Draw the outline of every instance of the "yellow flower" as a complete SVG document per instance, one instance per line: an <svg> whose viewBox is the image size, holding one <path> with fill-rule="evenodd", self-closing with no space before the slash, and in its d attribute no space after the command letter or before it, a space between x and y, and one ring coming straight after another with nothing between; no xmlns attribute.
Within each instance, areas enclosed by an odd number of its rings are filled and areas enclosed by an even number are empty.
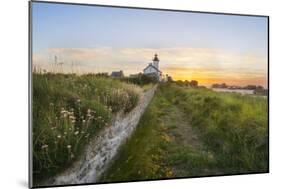
<svg viewBox="0 0 281 189"><path fill-rule="evenodd" d="M166 172L166 176L169 177L173 176L173 172L170 170Z"/></svg>

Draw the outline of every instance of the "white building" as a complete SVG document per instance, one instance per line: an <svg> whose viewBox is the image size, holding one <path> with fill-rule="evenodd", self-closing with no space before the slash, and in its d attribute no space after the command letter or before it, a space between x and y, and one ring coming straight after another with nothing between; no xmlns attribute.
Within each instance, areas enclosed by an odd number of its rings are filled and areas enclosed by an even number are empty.
<svg viewBox="0 0 281 189"><path fill-rule="evenodd" d="M157 78L160 81L162 77L162 73L159 68L159 60L157 55L156 53L153 59L153 61L154 62L150 63L149 64L146 68L145 67L143 71L144 75L152 76Z"/></svg>

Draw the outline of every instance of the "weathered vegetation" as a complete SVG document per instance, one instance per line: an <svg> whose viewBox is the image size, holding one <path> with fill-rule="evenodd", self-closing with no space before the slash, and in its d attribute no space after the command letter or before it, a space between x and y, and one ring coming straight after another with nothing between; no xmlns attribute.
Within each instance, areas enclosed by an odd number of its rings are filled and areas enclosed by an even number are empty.
<svg viewBox="0 0 281 189"><path fill-rule="evenodd" d="M104 182L138 180L146 180L164 178L186 177L210 175L268 172L268 112L267 99L263 98L258 98L247 95L214 92L208 89L193 88L173 83L167 83L161 84L159 90L143 116L135 132L129 140L122 146L116 159L111 166L103 176L102 181Z"/></svg>
<svg viewBox="0 0 281 189"><path fill-rule="evenodd" d="M242 173L263 172L268 171L268 113L267 98L252 97L251 95L245 95L215 92L205 88L199 87L196 81L190 81L178 82L172 81L165 83L160 83L158 90L152 101L143 115L135 132L121 147L117 156L100 180L104 182L154 179ZM112 79L106 75L100 74L77 75L71 74L33 73L33 166L34 182L36 183L55 175L64 170L79 158L90 139L98 136L99 131L110 124L112 116L118 112L129 112L137 105L139 98L139 93L152 87L156 81L141 75L131 78Z"/></svg>
<svg viewBox="0 0 281 189"><path fill-rule="evenodd" d="M138 74L132 77L125 77L120 80L130 83L136 84L142 86L153 83L157 83L158 79L156 77L150 76L145 75L140 73L141 74Z"/></svg>
<svg viewBox="0 0 281 189"><path fill-rule="evenodd" d="M109 125L113 114L121 111L125 113L131 111L137 104L139 97L140 88L134 85L125 83L120 81L92 74L79 76L72 74L50 74L52 73L41 74L33 73L33 166L34 183L39 182L44 179L54 175L71 165L79 156L82 153L85 146L91 138L97 135L100 129Z"/></svg>

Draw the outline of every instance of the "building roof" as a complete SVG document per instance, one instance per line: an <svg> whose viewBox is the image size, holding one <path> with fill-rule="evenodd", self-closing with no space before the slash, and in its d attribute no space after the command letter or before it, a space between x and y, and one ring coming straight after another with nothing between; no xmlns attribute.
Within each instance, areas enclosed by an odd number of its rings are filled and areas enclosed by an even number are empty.
<svg viewBox="0 0 281 189"><path fill-rule="evenodd" d="M158 56L159 55L155 54L153 60L154 61L159 61Z"/></svg>
<svg viewBox="0 0 281 189"><path fill-rule="evenodd" d="M118 71L113 71L111 74L112 77L123 77L124 75L122 70Z"/></svg>
<svg viewBox="0 0 281 189"><path fill-rule="evenodd" d="M149 68L149 67L153 67L156 71L162 73L161 71L150 63L147 67L143 69L143 71Z"/></svg>

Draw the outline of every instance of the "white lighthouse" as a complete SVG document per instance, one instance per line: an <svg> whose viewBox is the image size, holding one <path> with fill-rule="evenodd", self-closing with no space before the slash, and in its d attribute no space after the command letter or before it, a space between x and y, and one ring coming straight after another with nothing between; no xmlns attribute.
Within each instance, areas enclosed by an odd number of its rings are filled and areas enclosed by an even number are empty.
<svg viewBox="0 0 281 189"><path fill-rule="evenodd" d="M143 71L144 75L150 76L152 77L156 77L159 82L161 79L162 73L159 69L159 60L157 54L155 54L153 59L151 60L154 62L147 64L149 65L145 68L144 69Z"/></svg>
<svg viewBox="0 0 281 189"><path fill-rule="evenodd" d="M155 54L153 60L153 66L156 67L159 71L159 61L158 56L159 55Z"/></svg>

